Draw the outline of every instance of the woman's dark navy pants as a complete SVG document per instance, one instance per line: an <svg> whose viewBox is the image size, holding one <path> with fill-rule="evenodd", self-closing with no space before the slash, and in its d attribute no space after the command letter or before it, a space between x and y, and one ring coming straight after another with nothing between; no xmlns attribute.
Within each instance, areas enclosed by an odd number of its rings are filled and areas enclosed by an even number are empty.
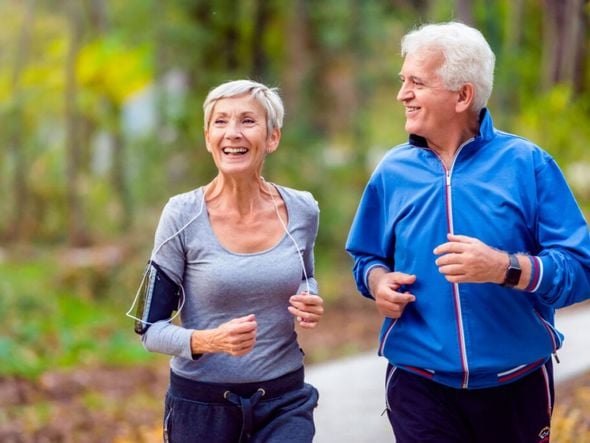
<svg viewBox="0 0 590 443"><path fill-rule="evenodd" d="M166 396L164 418L164 441L172 443L209 443L276 442L311 443L315 432L313 413L318 401L318 391L312 386L303 382L303 368L277 379L258 383L236 384L218 384L195 382L171 373L170 385Z"/></svg>

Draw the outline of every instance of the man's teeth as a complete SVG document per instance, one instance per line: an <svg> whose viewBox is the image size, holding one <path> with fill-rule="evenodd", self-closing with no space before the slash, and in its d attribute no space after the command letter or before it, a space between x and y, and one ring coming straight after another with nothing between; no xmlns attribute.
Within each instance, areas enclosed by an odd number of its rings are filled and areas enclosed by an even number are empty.
<svg viewBox="0 0 590 443"><path fill-rule="evenodd" d="M247 149L245 148L231 148L227 147L229 148L223 148L223 152L226 154L243 154L247 152Z"/></svg>

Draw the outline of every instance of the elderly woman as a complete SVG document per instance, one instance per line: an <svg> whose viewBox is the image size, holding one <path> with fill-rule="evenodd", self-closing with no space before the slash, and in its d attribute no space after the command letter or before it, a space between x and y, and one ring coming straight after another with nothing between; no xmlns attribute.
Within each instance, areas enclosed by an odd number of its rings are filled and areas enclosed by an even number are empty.
<svg viewBox="0 0 590 443"><path fill-rule="evenodd" d="M210 91L204 103L205 142L218 170L217 176L208 184L170 199L164 209L156 232L154 248L139 299L136 331L141 334L143 345L150 351L172 355L170 381L165 403L164 430L166 442L235 442L250 441L311 442L314 434L313 412L318 400L317 389L304 382L303 355L297 341L295 321L303 328L315 328L323 313L323 301L317 294L313 250L318 228L319 208L311 194L267 182L260 176L265 157L278 149L284 112L282 102L275 89L249 80L238 80L223 84ZM180 315L180 325L172 323L174 310Z"/></svg>

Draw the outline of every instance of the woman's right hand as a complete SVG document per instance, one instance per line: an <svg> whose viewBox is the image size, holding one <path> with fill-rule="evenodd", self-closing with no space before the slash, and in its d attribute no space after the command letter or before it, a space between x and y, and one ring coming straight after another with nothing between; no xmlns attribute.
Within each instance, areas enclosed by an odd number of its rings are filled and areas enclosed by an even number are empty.
<svg viewBox="0 0 590 443"><path fill-rule="evenodd" d="M256 340L256 335L257 325L254 313L247 316L236 318L222 324L217 328L208 330L194 331L191 337L191 349L194 354L198 354L216 352L224 352L234 356L240 356L249 353L254 347Z"/></svg>

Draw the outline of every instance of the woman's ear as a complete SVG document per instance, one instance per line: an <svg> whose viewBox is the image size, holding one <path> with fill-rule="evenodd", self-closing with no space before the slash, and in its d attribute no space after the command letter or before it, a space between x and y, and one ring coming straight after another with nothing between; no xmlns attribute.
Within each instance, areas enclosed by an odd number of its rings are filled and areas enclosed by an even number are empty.
<svg viewBox="0 0 590 443"><path fill-rule="evenodd" d="M208 131L206 130L205 129L204 137L206 145L207 152L208 151L210 153L212 152L209 141Z"/></svg>
<svg viewBox="0 0 590 443"><path fill-rule="evenodd" d="M280 140L281 136L281 132L279 128L274 128L276 129L273 129L269 137L268 138L266 149L267 154L270 154L274 152L278 147Z"/></svg>
<svg viewBox="0 0 590 443"><path fill-rule="evenodd" d="M456 107L457 112L461 112L469 110L474 100L475 90L474 86L470 83L466 83L459 89L458 93L458 97Z"/></svg>

